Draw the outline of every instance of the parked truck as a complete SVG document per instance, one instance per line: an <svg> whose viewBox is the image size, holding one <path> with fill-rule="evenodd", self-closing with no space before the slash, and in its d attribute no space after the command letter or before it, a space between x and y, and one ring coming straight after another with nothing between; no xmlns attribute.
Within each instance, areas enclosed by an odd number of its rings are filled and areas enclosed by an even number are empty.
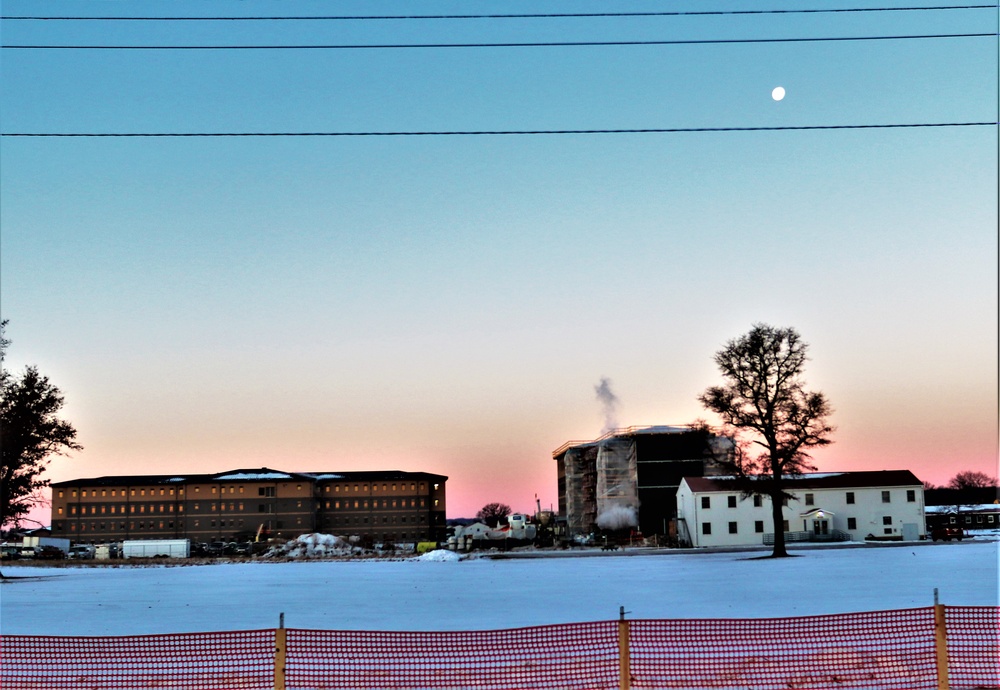
<svg viewBox="0 0 1000 690"><path fill-rule="evenodd" d="M141 558L162 557L185 558L190 557L190 539L172 539L170 540L127 540L122 543L122 558Z"/></svg>
<svg viewBox="0 0 1000 690"><path fill-rule="evenodd" d="M49 537L30 536L23 537L21 547L22 551L33 548L38 549L45 546L58 548L63 553L63 557L67 556L70 550L71 543L69 539Z"/></svg>

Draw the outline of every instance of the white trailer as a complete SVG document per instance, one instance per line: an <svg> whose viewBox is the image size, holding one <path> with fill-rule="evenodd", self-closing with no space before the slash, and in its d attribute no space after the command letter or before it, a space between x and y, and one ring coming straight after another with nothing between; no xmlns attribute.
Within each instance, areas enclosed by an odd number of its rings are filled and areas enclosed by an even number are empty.
<svg viewBox="0 0 1000 690"><path fill-rule="evenodd" d="M22 548L38 547L45 546L53 546L60 549L64 555L68 555L70 548L70 539L49 537L29 536L25 536L22 540Z"/></svg>
<svg viewBox="0 0 1000 690"><path fill-rule="evenodd" d="M190 539L174 539L172 540L127 540L122 543L122 558L140 558L161 557L186 558L190 556Z"/></svg>

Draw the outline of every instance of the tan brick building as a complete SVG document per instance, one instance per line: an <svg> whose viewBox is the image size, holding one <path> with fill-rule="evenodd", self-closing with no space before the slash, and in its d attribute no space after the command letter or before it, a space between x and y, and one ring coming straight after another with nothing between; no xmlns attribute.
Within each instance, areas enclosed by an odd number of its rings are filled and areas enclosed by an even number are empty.
<svg viewBox="0 0 1000 690"><path fill-rule="evenodd" d="M239 540L261 532L288 538L315 531L345 536L357 536L379 542L407 543L443 539L445 526L445 476L421 472L387 471L323 473L295 473L264 468L235 470L216 474L109 476L52 483L52 535L77 541L98 543L134 539L187 538L199 542Z"/></svg>

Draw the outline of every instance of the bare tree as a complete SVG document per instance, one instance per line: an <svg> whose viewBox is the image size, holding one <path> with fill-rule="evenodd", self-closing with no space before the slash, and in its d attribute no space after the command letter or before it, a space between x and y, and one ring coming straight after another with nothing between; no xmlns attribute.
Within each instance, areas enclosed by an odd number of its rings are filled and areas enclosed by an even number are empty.
<svg viewBox="0 0 1000 690"><path fill-rule="evenodd" d="M508 505L501 503L495 502L485 505L477 514L477 519L493 527L495 527L509 516L512 511Z"/></svg>
<svg viewBox="0 0 1000 690"><path fill-rule="evenodd" d="M948 483L947 488L956 489L979 488L988 488L997 486L997 478L978 471L961 471L954 476Z"/></svg>
<svg viewBox="0 0 1000 690"><path fill-rule="evenodd" d="M708 388L699 398L703 405L720 416L724 425L722 433L733 437L736 446L731 456L719 460L723 468L735 474L737 485L745 495L761 495L770 497L774 530L774 546L772 557L787 557L782 509L786 501L795 498L789 491L787 479L815 469L810 462L809 450L831 444L830 437L834 429L827 421L833 410L823 393L807 391L802 378L808 347L793 328L776 328L766 324L755 324L748 333L727 343L714 357L726 384Z"/></svg>

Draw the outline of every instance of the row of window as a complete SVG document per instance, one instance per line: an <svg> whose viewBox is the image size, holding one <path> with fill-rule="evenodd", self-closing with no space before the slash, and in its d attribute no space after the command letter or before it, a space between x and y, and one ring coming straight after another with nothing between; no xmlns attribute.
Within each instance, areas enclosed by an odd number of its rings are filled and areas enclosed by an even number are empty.
<svg viewBox="0 0 1000 690"><path fill-rule="evenodd" d="M96 504L80 506L72 503L68 508L70 515L118 514L169 513L178 512L185 512L186 503L170 504L131 504L127 505L113 504L102 505ZM334 501L327 500L324 504L326 509L374 508L418 508L418 499L410 499L376 499L372 500ZM246 508L244 502L212 503L206 505L210 512L244 512ZM273 504L257 504L257 512L275 512ZM201 504L197 502L190 504L190 512L201 512ZM419 498L419 508L426 508L426 499ZM295 508L303 509L303 501L297 500ZM56 509L57 515L62 515L64 510L61 506ZM439 501L435 498L434 505L438 505Z"/></svg>
<svg viewBox="0 0 1000 690"><path fill-rule="evenodd" d="M369 519L367 516L361 517L356 516L352 517L342 517L324 518L322 522L324 526L341 526L369 524ZM397 516L383 516L381 520L381 524L397 524ZM422 515L420 516L411 518L409 521L415 524L426 522L426 517ZM408 520L406 516L399 517L399 523L407 523ZM372 524L379 524L379 517L372 517Z"/></svg>
<svg viewBox="0 0 1000 690"><path fill-rule="evenodd" d="M364 483L362 484L353 484L353 492L369 492L369 484ZM388 491L397 492L397 483L390 484L384 482L381 486L382 493ZM333 493L340 493L342 487L345 494L351 492L351 485L333 485ZM379 492L379 485L376 483L371 483L371 492ZM410 483L410 491L416 492L418 487L417 483ZM426 486L422 481L419 485L419 490L422 494L426 489ZM398 484L398 490L406 491L406 487L405 483ZM331 485L327 485L323 488L326 493L331 493ZM433 489L438 490L440 484L433 484Z"/></svg>
<svg viewBox="0 0 1000 690"><path fill-rule="evenodd" d="M174 513L175 504L170 504L141 504L119 505L115 504L107 505L99 505L79 506L75 504L68 506L69 515L103 514L150 513L158 512L163 513ZM177 504L177 512L184 512L184 504ZM63 515L63 507L57 507L57 515Z"/></svg>
<svg viewBox="0 0 1000 690"><path fill-rule="evenodd" d="M80 497L84 498L88 497L97 498L100 491L100 497L135 496L143 497L147 496L147 488L139 488L123 489L83 489L79 490ZM156 496L158 491L160 496L175 495L175 488L148 488L148 496ZM258 487L258 496L274 497L276 493L276 486ZM228 486L228 494L243 494L246 489L242 486ZM333 493L340 493L342 488L344 493L349 493L351 485L333 485ZM353 484L353 492L368 492L369 484ZM227 487L211 486L211 494L221 493L225 495ZM392 483L391 491L406 490L406 484L400 484ZM384 492L390 491L390 484L382 483L380 489ZM77 498L78 489L70 489L70 498ZM65 490L61 489L57 491L57 498L65 498ZM371 489L374 493L379 491L379 484L371 483ZM410 490L416 493L418 484L410 482ZM426 486L422 481L419 485L420 492L425 492ZM183 495L186 490L182 487L176 490L177 494ZM323 488L326 493L331 493L331 486L327 485ZM192 493L200 493L200 486L195 486ZM302 491L302 484L296 484L296 491ZM434 484L433 489L438 490L440 484Z"/></svg>
<svg viewBox="0 0 1000 690"><path fill-rule="evenodd" d="M807 506L815 506L815 493L804 493L804 504ZM727 508L736 508L738 503L738 495L730 495L726 497L727 499ZM711 509L711 496L701 496L701 509ZM881 492L881 503L891 503L891 491L885 490ZM916 490L906 490L906 502L916 502ZM845 492L845 504L855 504L855 492ZM752 498L754 507L762 507L764 498L760 495L754 495ZM787 506L788 502L786 498L782 504Z"/></svg>
<svg viewBox="0 0 1000 690"><path fill-rule="evenodd" d="M126 529L126 522L80 522L69 522L69 531L76 532L79 524L79 531L122 531ZM174 529L175 521L129 521L128 530L155 530ZM241 519L213 519L206 521L206 526L212 528L234 527L241 528L245 526L245 521ZM202 528L201 519L194 519L190 524L191 528ZM301 526L303 523L302 518L296 518L296 525ZM277 528L283 528L284 521L277 522ZM62 525L57 525L58 530Z"/></svg>
<svg viewBox="0 0 1000 690"><path fill-rule="evenodd" d="M975 522L978 524L994 524L996 516L992 515L975 515ZM964 518L964 524L969 525L973 524L973 516L967 514ZM957 524L956 516L950 516L949 520L949 524Z"/></svg>
<svg viewBox="0 0 1000 690"><path fill-rule="evenodd" d="M893 521L891 516L882 516L882 524L891 528L883 530L885 534L892 534L891 526ZM754 521L754 533L764 533L765 529L765 521L761 520ZM738 522L731 520L728 524L728 534L739 534L739 529ZM847 529L851 531L857 530L857 519L854 517L847 517ZM702 522L702 535L712 535L712 522ZM783 520L783 528L785 532L789 531L789 520Z"/></svg>
<svg viewBox="0 0 1000 690"><path fill-rule="evenodd" d="M383 508L416 508L418 499L396 499L391 500L385 499L381 499L381 506L379 500L375 499L370 502L367 500L356 499L352 501L348 500L325 501L324 506L328 509L339 509L362 508L366 509L370 507L374 509ZM426 508L426 499L420 497L419 502L419 508ZM436 499L434 504L439 505ZM409 500L409 505L407 505L407 500Z"/></svg>

